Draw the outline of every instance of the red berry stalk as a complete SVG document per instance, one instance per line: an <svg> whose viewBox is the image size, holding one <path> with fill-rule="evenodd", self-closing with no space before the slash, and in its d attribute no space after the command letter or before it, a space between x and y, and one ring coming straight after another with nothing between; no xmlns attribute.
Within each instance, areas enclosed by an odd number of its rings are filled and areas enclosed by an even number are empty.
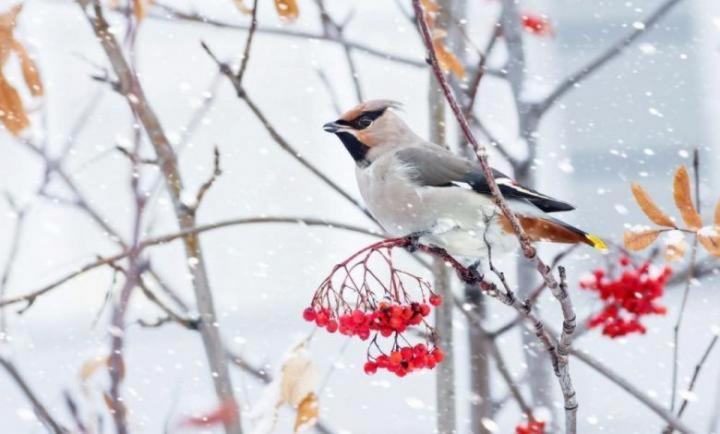
<svg viewBox="0 0 720 434"><path fill-rule="evenodd" d="M303 318L332 333L338 332L347 336L355 336L364 341L371 340L364 369L367 374L373 374L380 368L402 377L408 373L422 369L433 369L445 356L435 344L435 331L426 320L434 307L442 303L441 297L433 292L429 283L420 277L395 267L392 255L393 248L406 246L408 241L404 239L392 239L376 243L356 253L336 266L315 292L310 306L303 311ZM416 335L424 336L419 343L412 344L410 340L417 340ZM407 332L413 328L418 328L420 333L415 333L411 336Z"/></svg>

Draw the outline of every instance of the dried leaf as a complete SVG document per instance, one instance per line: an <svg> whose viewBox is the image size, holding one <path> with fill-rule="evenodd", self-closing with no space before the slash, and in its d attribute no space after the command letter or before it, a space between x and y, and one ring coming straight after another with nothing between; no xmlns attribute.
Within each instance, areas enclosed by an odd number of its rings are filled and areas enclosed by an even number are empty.
<svg viewBox="0 0 720 434"><path fill-rule="evenodd" d="M140 22L146 17L147 13L148 1L146 0L133 0L133 11L136 21Z"/></svg>
<svg viewBox="0 0 720 434"><path fill-rule="evenodd" d="M111 358L109 357L98 357L84 362L80 370L79 376L82 382L85 383L102 367L108 367L110 370ZM124 362L122 358L120 358L119 373L120 379L124 379L125 375L125 369Z"/></svg>
<svg viewBox="0 0 720 434"><path fill-rule="evenodd" d="M446 72L450 71L459 79L463 79L465 76L465 70L462 64L446 47L440 39L436 39L433 43L436 55L437 55L438 61L442 69Z"/></svg>
<svg viewBox="0 0 720 434"><path fill-rule="evenodd" d="M714 227L708 226L704 227L697 231L697 236L700 243L708 252L714 256L720 256L720 227L716 226Z"/></svg>
<svg viewBox="0 0 720 434"><path fill-rule="evenodd" d="M183 420L180 424L181 427L192 428L206 427L223 424L230 423L236 420L238 416L238 407L235 401L231 400L228 400L223 402L215 409L205 415L190 417Z"/></svg>
<svg viewBox="0 0 720 434"><path fill-rule="evenodd" d="M22 10L24 4L20 3L11 8L7 12L0 14L0 29L12 31L15 27L17 23L17 18Z"/></svg>
<svg viewBox="0 0 720 434"><path fill-rule="evenodd" d="M310 393L301 401L298 407L296 419L294 427L294 432L297 433L313 426L317 421L319 414L319 408L317 396L313 393Z"/></svg>
<svg viewBox="0 0 720 434"><path fill-rule="evenodd" d="M640 230L627 230L624 234L624 244L627 249L632 250L641 250L649 246L657 239L661 232L659 229L642 229Z"/></svg>
<svg viewBox="0 0 720 434"><path fill-rule="evenodd" d="M252 13L252 8L249 7L245 5L244 0L233 0L233 2L237 9L241 12L248 15Z"/></svg>
<svg viewBox="0 0 720 434"><path fill-rule="evenodd" d="M673 194L676 205L684 221L690 229L698 229L703 226L702 219L693 205L689 176L687 170L684 166L680 166L675 173L673 185Z"/></svg>
<svg viewBox="0 0 720 434"><path fill-rule="evenodd" d="M280 397L282 401L293 407L298 407L308 394L313 393L317 384L317 372L307 352L302 344L301 344L290 353L285 360L281 373L282 377Z"/></svg>
<svg viewBox="0 0 720 434"><path fill-rule="evenodd" d="M28 88L32 96L37 97L42 95L44 91L42 82L37 68L34 62L30 57L23 45L15 40L13 44L13 48L20 60L23 77Z"/></svg>
<svg viewBox="0 0 720 434"><path fill-rule="evenodd" d="M636 201L642 210L651 221L661 226L670 227L675 227L675 224L670 217L663 212L655 203L643 187L636 183L632 183L631 188L632 188L632 192Z"/></svg>
<svg viewBox="0 0 720 434"><path fill-rule="evenodd" d="M716 206L714 214L714 222L716 226L720 226L720 199L716 205Z"/></svg>
<svg viewBox="0 0 720 434"><path fill-rule="evenodd" d="M279 16L283 19L289 21L293 21L298 18L299 13L299 9L296 0L275 0L275 5Z"/></svg>
<svg viewBox="0 0 720 434"><path fill-rule="evenodd" d="M108 409L111 413L119 412L124 414L128 411L122 401L114 401L112 397L107 392L103 392L102 396L105 404Z"/></svg>
<svg viewBox="0 0 720 434"><path fill-rule="evenodd" d="M0 120L9 132L16 136L24 129L28 126L30 122L23 106L22 101L17 91L5 78L0 70Z"/></svg>
<svg viewBox="0 0 720 434"><path fill-rule="evenodd" d="M665 261L671 262L678 261L684 257L688 247L687 243L684 239L677 242L669 243L665 247Z"/></svg>

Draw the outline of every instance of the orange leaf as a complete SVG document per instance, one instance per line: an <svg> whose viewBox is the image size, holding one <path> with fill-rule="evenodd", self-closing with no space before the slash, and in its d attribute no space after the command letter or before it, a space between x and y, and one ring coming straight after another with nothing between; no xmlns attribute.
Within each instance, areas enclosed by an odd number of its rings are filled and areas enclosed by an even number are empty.
<svg viewBox="0 0 720 434"><path fill-rule="evenodd" d="M720 226L720 199L716 205L714 216L714 222L716 226Z"/></svg>
<svg viewBox="0 0 720 434"><path fill-rule="evenodd" d="M44 90L42 82L37 68L34 62L30 57L22 44L15 40L13 43L13 49L19 57L23 76L27 86L32 96L41 96Z"/></svg>
<svg viewBox="0 0 720 434"><path fill-rule="evenodd" d="M5 30L12 31L15 27L17 23L17 18L22 10L24 4L20 3L11 8L7 12L0 14L0 29Z"/></svg>
<svg viewBox="0 0 720 434"><path fill-rule="evenodd" d="M654 229L642 229L640 230L627 230L624 234L624 243L626 248L630 250L640 250L644 249L653 243L657 239L661 232L660 230Z"/></svg>
<svg viewBox="0 0 720 434"><path fill-rule="evenodd" d="M696 210L692 202L692 197L689 177L687 170L684 166L680 166L676 171L673 184L673 194L676 205L685 223L692 229L698 229L703 226L702 219Z"/></svg>
<svg viewBox="0 0 720 434"><path fill-rule="evenodd" d="M450 71L459 79L463 79L465 75L465 69L461 63L452 53L448 51L444 44L440 39L436 39L433 43L440 67L446 72Z"/></svg>
<svg viewBox="0 0 720 434"><path fill-rule="evenodd" d="M636 183L632 183L631 188L636 201L642 210L651 221L661 226L670 227L675 227L675 224L670 217L665 214L654 202L647 192L643 188L643 187Z"/></svg>
<svg viewBox="0 0 720 434"><path fill-rule="evenodd" d="M228 423L235 421L238 416L238 408L236 403L232 400L228 400L223 402L214 410L202 416L189 417L183 420L180 425L182 427L205 427Z"/></svg>
<svg viewBox="0 0 720 434"><path fill-rule="evenodd" d="M233 2L237 9L241 12L245 14L250 14L252 13L252 9L245 5L244 0L233 0Z"/></svg>
<svg viewBox="0 0 720 434"><path fill-rule="evenodd" d="M319 407L317 397L314 393L309 393L299 404L294 428L294 432L297 433L314 425L318 419L319 413Z"/></svg>
<svg viewBox="0 0 720 434"><path fill-rule="evenodd" d="M293 21L297 18L299 14L299 9L296 0L275 0L275 5L279 16L283 19L289 21Z"/></svg>
<svg viewBox="0 0 720 434"><path fill-rule="evenodd" d="M700 229L697 233L698 240L708 252L714 256L720 256L720 234L718 231L719 227L711 227L707 226Z"/></svg>
<svg viewBox="0 0 720 434"><path fill-rule="evenodd" d="M26 113L19 95L16 89L8 82L0 70L0 120L9 132L16 136L30 124L29 119Z"/></svg>

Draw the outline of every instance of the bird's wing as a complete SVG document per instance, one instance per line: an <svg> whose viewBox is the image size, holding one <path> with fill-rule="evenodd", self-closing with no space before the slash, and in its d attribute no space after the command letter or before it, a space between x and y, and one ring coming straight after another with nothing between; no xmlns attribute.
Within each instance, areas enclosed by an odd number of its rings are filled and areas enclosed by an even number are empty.
<svg viewBox="0 0 720 434"><path fill-rule="evenodd" d="M424 146L406 148L396 152L397 159L409 168L412 179L419 185L441 187L457 187L470 188L478 193L488 195L490 191L487 180L478 165L455 155L443 148L437 147ZM573 206L567 203L542 194L532 189L522 186L503 173L493 169L493 175L503 195L508 199L517 199L526 200L544 212L553 212L574 210Z"/></svg>

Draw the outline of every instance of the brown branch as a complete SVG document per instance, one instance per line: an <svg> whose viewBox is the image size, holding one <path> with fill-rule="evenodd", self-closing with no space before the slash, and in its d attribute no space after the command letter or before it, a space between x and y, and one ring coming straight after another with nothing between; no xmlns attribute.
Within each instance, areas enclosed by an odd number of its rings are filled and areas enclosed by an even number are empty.
<svg viewBox="0 0 720 434"><path fill-rule="evenodd" d="M257 26L256 33L265 34L309 40L316 40L338 44L346 44L351 50L361 52L391 62L420 68L425 67L425 62L399 55L388 53L377 49L372 46L358 42L346 40L340 41L333 36L279 27L267 27ZM155 2L154 6L160 9L164 12L159 14L152 11L148 16L155 19L177 22L186 22L212 26L220 28L239 30L249 30L250 26L213 19L199 14L183 12L168 5ZM486 74L498 77L503 77L504 73L497 69L487 68Z"/></svg>
<svg viewBox="0 0 720 434"><path fill-rule="evenodd" d="M6 192L6 198L10 207L14 212L16 217L15 224L5 263L0 280L0 300L4 299L6 292L8 283L12 274L20 246L20 240L25 226L26 208L18 206L10 194ZM6 319L6 314L4 310L0 309L0 342L8 339L8 334Z"/></svg>
<svg viewBox="0 0 720 434"><path fill-rule="evenodd" d="M174 233L146 239L140 243L138 249L143 250L149 247L173 241L190 235L194 235L213 230L239 225L272 223L305 225L340 229L381 238L381 234L368 229L342 223L319 219L295 217L251 217L227 220L210 224L197 226L179 231ZM114 263L129 256L130 252L126 250L120 253L111 256L103 257L82 266L76 270L38 289L22 295L0 300L0 307L21 303L33 304L38 297L85 273L100 267Z"/></svg>
<svg viewBox="0 0 720 434"><path fill-rule="evenodd" d="M194 215L182 206L182 181L175 154L163 129L156 115L145 96L144 91L136 75L127 61L103 14L102 7L98 0L77 0L105 53L119 82L123 94L129 106L143 127L155 151L179 225L182 230L192 229L196 224ZM197 234L188 234L183 238L189 271L192 276L193 287L201 319L200 330L218 400L222 402L237 402L232 385L217 325L217 317L210 287L209 278ZM225 422L225 431L229 434L241 434L240 415L232 420Z"/></svg>
<svg viewBox="0 0 720 434"><path fill-rule="evenodd" d="M472 146L488 184L490 192L496 204L509 221L519 241L525 257L532 262L553 294L560 304L564 318L564 324L574 323L575 318L570 297L557 282L551 273L549 268L538 256L535 248L516 217L509 208L495 181L492 170L487 160L487 150L477 141L472 132L468 122L440 66L435 52L429 27L424 17L424 11L420 0L413 0L413 6L422 37L429 55L429 62L435 75L468 143ZM553 362L565 402L566 430L567 434L574 434L577 430L577 402L569 371L567 354L558 351ZM552 354L555 348L549 344L545 346ZM538 332L538 336L543 340L542 334Z"/></svg>
<svg viewBox="0 0 720 434"><path fill-rule="evenodd" d="M593 358L584 351L571 346L569 352L571 355L585 364L618 386L652 411L676 430L686 434L692 433L692 431L670 412L661 405L650 398L642 391L604 365Z"/></svg>
<svg viewBox="0 0 720 434"><path fill-rule="evenodd" d="M679 360L680 332L695 271L698 247L698 236L694 233L691 249L687 277L683 291L681 302L676 322L673 328L673 343L671 393L670 404L670 410L674 412L677 391ZM693 156L693 167L695 179L699 180L699 153L696 147ZM696 182L695 188L696 192L696 198L695 207L699 214L701 207L699 190L700 188L699 182Z"/></svg>
<svg viewBox="0 0 720 434"><path fill-rule="evenodd" d="M260 109L245 91L241 84L237 79L230 66L218 59L207 45L203 42L202 47L216 64L222 73L228 78L235 89L238 97L244 101L272 138L282 149L337 193L364 213L365 215L379 226L377 222L362 204L305 158L284 138L280 134L273 126Z"/></svg>
<svg viewBox="0 0 720 434"><path fill-rule="evenodd" d="M251 23L249 27L240 67L236 76L238 83L242 83L246 71L250 60L250 54L254 36L257 30L258 20L257 21L258 0L254 0L251 15Z"/></svg>
<svg viewBox="0 0 720 434"><path fill-rule="evenodd" d="M634 30L629 33L612 45L607 50L566 78L546 97L540 102L536 104L534 108L537 113L541 114L547 111L554 103L568 92L576 87L580 83L619 55L636 40L650 29L654 27L681 0L666 0L644 20L640 22L642 24L634 26Z"/></svg>
<svg viewBox="0 0 720 434"><path fill-rule="evenodd" d="M687 390L691 393L693 391L700 373L704 365L717 342L720 335L714 334L699 361L696 365ZM682 402L677 414L678 419L682 416L689 404L689 399L685 397ZM663 432L665 434L672 434L674 430L672 426L667 426Z"/></svg>
<svg viewBox="0 0 720 434"><path fill-rule="evenodd" d="M220 154L219 149L215 145L213 155L214 155L213 162L213 171L210 178L205 182L201 185L196 195L195 202L191 207L193 213L197 210L200 206L205 195L211 188L222 173L220 162Z"/></svg>
<svg viewBox="0 0 720 434"><path fill-rule="evenodd" d="M18 386L29 401L30 401L35 413L42 422L55 434L69 434L71 431L66 428L54 419L48 410L46 406L42 403L22 376L12 362L11 362L0 355L0 364L8 373L13 380Z"/></svg>

